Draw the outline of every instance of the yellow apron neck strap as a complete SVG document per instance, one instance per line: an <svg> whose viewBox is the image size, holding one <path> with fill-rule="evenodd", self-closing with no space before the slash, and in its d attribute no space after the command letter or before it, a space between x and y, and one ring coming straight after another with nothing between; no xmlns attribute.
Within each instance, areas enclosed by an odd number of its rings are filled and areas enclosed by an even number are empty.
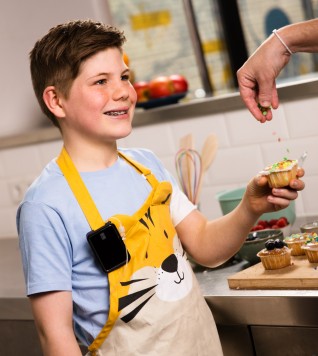
<svg viewBox="0 0 318 356"><path fill-rule="evenodd" d="M63 147L61 152L58 158L57 157L57 162L69 185L83 212L92 230L96 230L104 225L105 223L96 206L83 181L72 160L64 147ZM150 170L145 167L139 163L126 156L120 152L118 152L119 156L126 160L129 164L133 166L140 174L142 174L152 187L155 188L158 184L157 180Z"/></svg>
<svg viewBox="0 0 318 356"><path fill-rule="evenodd" d="M73 162L67 152L64 146L57 160L57 162L69 185L83 212L92 230L96 230L104 225L105 223L88 191L82 179Z"/></svg>
<svg viewBox="0 0 318 356"><path fill-rule="evenodd" d="M149 183L152 187L153 188L155 188L159 183L155 176L152 174L151 170L150 170L138 162L128 157L121 152L118 151L118 155L124 159L132 166L136 169L138 173L142 174L143 176Z"/></svg>

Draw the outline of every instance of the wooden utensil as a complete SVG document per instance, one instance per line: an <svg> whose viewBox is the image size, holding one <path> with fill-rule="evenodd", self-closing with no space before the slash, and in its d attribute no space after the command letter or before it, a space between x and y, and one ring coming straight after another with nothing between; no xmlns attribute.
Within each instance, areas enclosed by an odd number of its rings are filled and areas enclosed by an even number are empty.
<svg viewBox="0 0 318 356"><path fill-rule="evenodd" d="M180 143L179 145L180 149L193 149L194 147L194 141L193 136L192 134L188 134L184 136L180 139Z"/></svg>
<svg viewBox="0 0 318 356"><path fill-rule="evenodd" d="M202 168L203 172L207 171L214 159L215 158L218 147L218 143L217 136L214 134L210 134L206 139L203 146L201 156L202 164Z"/></svg>

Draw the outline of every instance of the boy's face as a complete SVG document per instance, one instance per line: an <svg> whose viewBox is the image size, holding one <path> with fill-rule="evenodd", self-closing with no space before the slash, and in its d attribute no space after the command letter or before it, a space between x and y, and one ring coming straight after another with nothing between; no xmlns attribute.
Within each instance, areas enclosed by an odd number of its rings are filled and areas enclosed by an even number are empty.
<svg viewBox="0 0 318 356"><path fill-rule="evenodd" d="M61 98L64 114L60 121L63 134L69 137L80 136L86 139L107 141L111 142L127 136L131 131L131 125L137 98L135 90L129 80L129 70L123 61L122 54L118 48L111 48L99 52L85 61L81 66L79 74L72 84L68 98Z"/></svg>

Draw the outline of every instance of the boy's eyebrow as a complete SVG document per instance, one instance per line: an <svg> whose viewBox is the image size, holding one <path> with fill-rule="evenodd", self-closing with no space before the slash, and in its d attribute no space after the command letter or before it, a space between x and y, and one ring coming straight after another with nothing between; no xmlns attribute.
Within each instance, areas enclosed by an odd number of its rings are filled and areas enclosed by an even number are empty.
<svg viewBox="0 0 318 356"><path fill-rule="evenodd" d="M97 74L87 79L91 79L99 76L107 76L111 73L104 72L102 72ZM126 68L126 69L122 71L121 75L128 73L130 73L130 69L128 68Z"/></svg>

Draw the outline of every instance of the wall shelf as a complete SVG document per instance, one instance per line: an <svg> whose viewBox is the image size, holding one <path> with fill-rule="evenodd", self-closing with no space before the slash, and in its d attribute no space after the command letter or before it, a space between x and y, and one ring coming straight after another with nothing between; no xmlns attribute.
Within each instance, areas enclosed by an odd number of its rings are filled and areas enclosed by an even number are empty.
<svg viewBox="0 0 318 356"><path fill-rule="evenodd" d="M196 99L186 102L186 101L175 104L148 110L136 109L133 126L135 127L173 121L215 114L235 110L245 109L247 110L238 92L201 99ZM0 143L0 149L27 145L52 141L61 139L60 132L56 127L45 127L35 128L29 132L1 138ZM306 79L291 81L281 84L278 88L279 98L281 102L285 102L313 97L318 97L318 79L310 77Z"/></svg>

